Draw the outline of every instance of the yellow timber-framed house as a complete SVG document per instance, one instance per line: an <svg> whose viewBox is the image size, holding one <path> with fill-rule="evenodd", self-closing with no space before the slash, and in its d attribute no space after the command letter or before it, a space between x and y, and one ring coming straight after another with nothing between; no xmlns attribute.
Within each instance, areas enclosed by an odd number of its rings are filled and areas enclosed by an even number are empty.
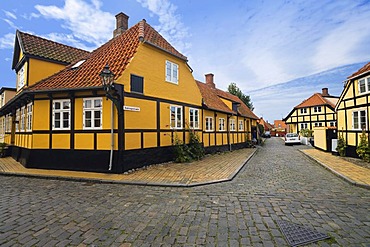
<svg viewBox="0 0 370 247"><path fill-rule="evenodd" d="M336 127L336 119L335 106L338 100L338 97L332 96L328 93L328 88L323 88L321 93L316 93L311 96L292 109L292 111L282 120L286 122L288 132L299 133L303 129L313 130L316 127Z"/></svg>
<svg viewBox="0 0 370 247"><path fill-rule="evenodd" d="M195 81L186 57L178 51L144 20L128 28L128 16L120 12L116 17L117 25L112 39L92 52L81 51L80 55L63 66L37 79L26 82L25 78L36 78L37 69L30 67L24 67L26 53L19 51L14 57L13 66L17 74L17 95L0 109L0 118L5 118L8 122L5 141L10 145L12 157L20 162L26 167L120 173L147 165L173 160L174 137L186 142L189 138L189 127L197 133L205 147L207 153L244 147L251 138L258 118L236 97L230 94ZM106 75L113 80L113 84L102 84L102 78ZM40 67L48 71L49 62ZM20 68L25 68L23 74L19 75ZM19 50L16 38L15 51ZM29 44L20 43L20 48Z"/></svg>
<svg viewBox="0 0 370 247"><path fill-rule="evenodd" d="M370 62L364 66L347 78L344 89L341 94L338 102L336 106L336 109L338 121L338 135L343 136L347 144L346 153L347 156L357 157L356 148L359 144L361 135L363 131L366 133L369 139L369 121L370 99Z"/></svg>

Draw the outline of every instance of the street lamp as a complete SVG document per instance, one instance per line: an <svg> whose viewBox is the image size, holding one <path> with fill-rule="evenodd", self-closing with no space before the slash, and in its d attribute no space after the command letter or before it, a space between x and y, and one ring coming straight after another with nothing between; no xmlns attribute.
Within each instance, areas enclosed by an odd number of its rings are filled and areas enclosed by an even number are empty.
<svg viewBox="0 0 370 247"><path fill-rule="evenodd" d="M123 160L124 144L123 140L124 136L124 129L123 102L124 92L122 84L114 84L114 73L109 69L109 65L107 64L100 73L99 76L101 79L102 85L108 99L110 99L116 107L118 114L118 159L115 159L118 161L114 169L118 173L122 173L124 169L123 164ZM109 169L110 171L112 167L112 154L111 155ZM113 120L112 122L112 137L113 135ZM111 151L113 154L113 149ZM113 111L112 116L113 118Z"/></svg>

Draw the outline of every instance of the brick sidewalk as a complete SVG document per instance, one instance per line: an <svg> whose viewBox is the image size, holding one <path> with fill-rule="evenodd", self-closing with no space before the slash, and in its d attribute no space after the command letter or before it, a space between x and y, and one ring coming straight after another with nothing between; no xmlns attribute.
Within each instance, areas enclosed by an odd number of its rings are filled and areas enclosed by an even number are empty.
<svg viewBox="0 0 370 247"><path fill-rule="evenodd" d="M60 179L75 180L97 182L103 182L129 184L151 185L174 186L193 186L213 183L230 180L234 178L244 165L253 155L257 149L244 149L212 155L206 156L203 160L190 163L170 163L155 165L132 172L128 174L112 174L85 172L38 169L25 168L19 163L10 157L0 159L0 174L9 175L15 175L33 177L55 178Z"/></svg>
<svg viewBox="0 0 370 247"><path fill-rule="evenodd" d="M331 153L327 153L316 149L307 149L303 150L299 150L320 164L340 177L355 185L366 188L370 189L370 169L365 168L354 164L343 159L337 156L332 155Z"/></svg>

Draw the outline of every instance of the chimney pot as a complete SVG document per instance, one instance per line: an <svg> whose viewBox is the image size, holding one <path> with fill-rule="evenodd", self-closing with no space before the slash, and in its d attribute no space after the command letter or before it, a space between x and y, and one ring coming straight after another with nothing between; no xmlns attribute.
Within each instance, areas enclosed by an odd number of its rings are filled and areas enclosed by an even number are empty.
<svg viewBox="0 0 370 247"><path fill-rule="evenodd" d="M121 12L115 16L116 18L116 28L113 32L113 37L116 37L120 35L128 29L128 22L129 16Z"/></svg>
<svg viewBox="0 0 370 247"><path fill-rule="evenodd" d="M330 96L328 92L328 88L322 88L322 96Z"/></svg>
<svg viewBox="0 0 370 247"><path fill-rule="evenodd" d="M205 75L206 83L206 84L212 88L215 88L214 78L214 74L210 73Z"/></svg>

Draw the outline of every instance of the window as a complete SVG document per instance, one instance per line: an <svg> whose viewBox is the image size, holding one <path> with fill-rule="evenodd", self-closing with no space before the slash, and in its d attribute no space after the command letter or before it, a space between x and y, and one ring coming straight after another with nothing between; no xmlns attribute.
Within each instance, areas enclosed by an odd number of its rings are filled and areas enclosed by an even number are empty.
<svg viewBox="0 0 370 247"><path fill-rule="evenodd" d="M167 82L171 82L177 84L178 84L178 65L169 61L166 61L166 80Z"/></svg>
<svg viewBox="0 0 370 247"><path fill-rule="evenodd" d="M53 103L53 129L57 130L70 129L70 100L54 100Z"/></svg>
<svg viewBox="0 0 370 247"><path fill-rule="evenodd" d="M308 129L308 124L306 123L301 123L300 126L301 129Z"/></svg>
<svg viewBox="0 0 370 247"><path fill-rule="evenodd" d="M25 76L24 65L18 72L18 89L21 89L25 84Z"/></svg>
<svg viewBox="0 0 370 247"><path fill-rule="evenodd" d="M314 107L314 112L321 112L321 106L316 106L318 107Z"/></svg>
<svg viewBox="0 0 370 247"><path fill-rule="evenodd" d="M307 108L301 108L300 111L301 114L303 114L307 113Z"/></svg>
<svg viewBox="0 0 370 247"><path fill-rule="evenodd" d="M20 115L20 109L18 109L16 110L15 125L15 131L19 131L19 127Z"/></svg>
<svg viewBox="0 0 370 247"><path fill-rule="evenodd" d="M234 119L230 119L230 131L234 131L236 130L235 126L236 128L235 124L235 120Z"/></svg>
<svg viewBox="0 0 370 247"><path fill-rule="evenodd" d="M213 131L213 118L211 117L206 117L205 119L206 121L205 126L206 126L205 130L208 131Z"/></svg>
<svg viewBox="0 0 370 247"><path fill-rule="evenodd" d="M336 122L334 121L330 121L329 125L330 123L330 127L336 127Z"/></svg>
<svg viewBox="0 0 370 247"><path fill-rule="evenodd" d="M27 106L27 124L26 129L27 131L31 131L32 129L32 114L33 108L32 103L29 103Z"/></svg>
<svg viewBox="0 0 370 247"><path fill-rule="evenodd" d="M170 125L171 129L181 129L182 127L182 108L178 106L171 106L170 109L171 109L170 116Z"/></svg>
<svg viewBox="0 0 370 247"><path fill-rule="evenodd" d="M365 110L361 110L359 111L355 111L352 113L353 117L353 123L352 128L356 130L366 129L367 127L367 119L366 112Z"/></svg>
<svg viewBox="0 0 370 247"><path fill-rule="evenodd" d="M322 122L318 122L314 123L314 126L317 127L322 127Z"/></svg>
<svg viewBox="0 0 370 247"><path fill-rule="evenodd" d="M23 131L25 130L25 107L24 105L21 109L20 125L20 130Z"/></svg>
<svg viewBox="0 0 370 247"><path fill-rule="evenodd" d="M193 129L199 129L199 111L198 109L190 108L189 113L189 127Z"/></svg>
<svg viewBox="0 0 370 247"><path fill-rule="evenodd" d="M1 94L1 98L0 107L1 107L5 105L5 93L3 93Z"/></svg>
<svg viewBox="0 0 370 247"><path fill-rule="evenodd" d="M131 92L139 93L143 94L143 86L144 78L139 76L133 75L131 74L130 84Z"/></svg>
<svg viewBox="0 0 370 247"><path fill-rule="evenodd" d="M223 118L219 118L219 131L225 131L225 119Z"/></svg>
<svg viewBox="0 0 370 247"><path fill-rule="evenodd" d="M87 99L83 99L83 128L86 129L101 129L102 127L102 98L91 98Z"/></svg>
<svg viewBox="0 0 370 247"><path fill-rule="evenodd" d="M359 80L358 81L359 93L363 93L368 92L370 91L370 77L365 77L367 78L363 78Z"/></svg>
<svg viewBox="0 0 370 247"><path fill-rule="evenodd" d="M239 131L243 131L244 130L243 121L244 120L239 120Z"/></svg>
<svg viewBox="0 0 370 247"><path fill-rule="evenodd" d="M12 118L9 113L6 117L6 124L5 131L7 132L11 132L11 126Z"/></svg>

